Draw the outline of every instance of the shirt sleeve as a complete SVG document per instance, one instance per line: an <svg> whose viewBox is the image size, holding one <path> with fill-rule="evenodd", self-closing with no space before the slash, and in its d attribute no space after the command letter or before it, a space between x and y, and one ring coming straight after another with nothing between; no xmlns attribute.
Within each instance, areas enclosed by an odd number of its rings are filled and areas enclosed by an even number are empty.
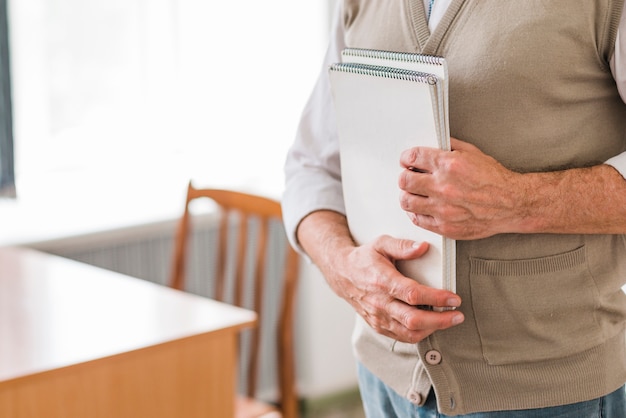
<svg viewBox="0 0 626 418"><path fill-rule="evenodd" d="M615 52L611 61L611 70L621 97L626 104L626 1L625 4L618 31L615 47ZM623 152L605 162L619 171L622 176L626 178L626 152Z"/></svg>
<svg viewBox="0 0 626 418"><path fill-rule="evenodd" d="M334 16L329 44L320 73L311 95L303 110L294 142L288 151L284 167L285 179L285 187L282 198L283 218L288 238L296 250L303 252L297 241L296 232L300 221L309 214L318 210L330 210L345 214L341 181L338 138L333 108L328 71L330 64L341 61L341 52L345 46L343 21L341 17L341 2L338 1Z"/></svg>

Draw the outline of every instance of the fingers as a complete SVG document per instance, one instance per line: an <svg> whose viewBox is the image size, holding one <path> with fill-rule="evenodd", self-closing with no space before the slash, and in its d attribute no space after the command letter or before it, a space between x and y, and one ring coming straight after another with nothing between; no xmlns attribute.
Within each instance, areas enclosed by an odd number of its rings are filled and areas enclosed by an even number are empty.
<svg viewBox="0 0 626 418"><path fill-rule="evenodd" d="M417 308L421 305L440 307L458 307L461 303L460 296L445 290L429 288L402 274L395 268L393 261L419 258L427 252L429 247L427 243L419 243L409 240L397 239L387 236L381 236L371 243L355 248L347 259L340 259L340 265L332 271L329 283L335 292L347 300L372 328L379 333L400 341L414 343L422 340L437 330L448 328L464 321L461 312L450 311L438 312ZM345 275L335 273L345 271Z"/></svg>
<svg viewBox="0 0 626 418"><path fill-rule="evenodd" d="M462 312L450 311L439 312L422 309L404 304L398 302L389 307L389 311L392 317L404 327L410 330L434 330L445 329L458 324L462 322L464 318Z"/></svg>
<svg viewBox="0 0 626 418"><path fill-rule="evenodd" d="M414 280L402 276L404 280L395 280L390 287L390 296L405 303L409 306L429 306L441 308L458 308L461 304L461 299L456 293L441 289L437 289L422 285Z"/></svg>
<svg viewBox="0 0 626 418"><path fill-rule="evenodd" d="M380 298L371 301L370 310L364 314L365 321L377 332L399 341L410 343L417 343L438 330L442 330L461 324L464 320L464 316L461 312L453 310L440 312L418 308L418 306L428 306L444 308L458 308L461 304L461 298L453 292L427 287L410 278L406 277L394 269L383 283L378 283L378 289L384 296L379 293ZM425 254L428 249L427 243L418 243L408 240L400 240L389 237L381 237L373 243L375 250L391 259L400 260L417 258Z"/></svg>
<svg viewBox="0 0 626 418"><path fill-rule="evenodd" d="M420 147L415 147L407 150L403 151L400 157L400 163L403 168L424 173L431 173L436 167L436 161L440 152L440 150L434 148Z"/></svg>
<svg viewBox="0 0 626 418"><path fill-rule="evenodd" d="M414 280L403 275L395 269L389 272L389 277L385 280L384 289L388 296L394 299L397 299L411 306L428 306L454 308L459 307L461 303L460 297L454 293L446 290L431 288L420 284ZM425 242L419 243L411 240L401 239L397 239L387 236L381 236L372 243L374 250L393 260L407 260L419 258L425 254L429 248L429 244Z"/></svg>
<svg viewBox="0 0 626 418"><path fill-rule="evenodd" d="M416 343L427 337L436 331L446 329L458 325L464 321L463 313L454 311L438 312L420 309L413 306L409 306L400 302L392 302L387 308L390 320L385 317L377 317L373 315L366 315L365 319L375 331L382 334L403 342Z"/></svg>
<svg viewBox="0 0 626 418"><path fill-rule="evenodd" d="M421 147L415 147L403 151L400 157L400 163L403 168L408 169L415 172L432 174L437 171L437 167L444 163L449 158L454 154L437 148ZM471 152L472 153L480 152L476 146L467 142L452 137L450 138L451 146L451 151Z"/></svg>

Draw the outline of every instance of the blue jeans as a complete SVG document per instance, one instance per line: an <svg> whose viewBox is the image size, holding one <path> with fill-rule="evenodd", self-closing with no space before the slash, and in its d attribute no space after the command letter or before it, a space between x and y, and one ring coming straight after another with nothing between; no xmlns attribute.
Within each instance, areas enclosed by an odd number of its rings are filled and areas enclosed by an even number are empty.
<svg viewBox="0 0 626 418"><path fill-rule="evenodd" d="M413 404L387 386L362 365L358 363L358 371L359 385L367 418L445 418L449 416L437 412L436 400L432 389L425 404L421 407ZM481 418L626 418L626 391L623 387L608 395L589 401L560 406L528 410L474 413L456 417Z"/></svg>

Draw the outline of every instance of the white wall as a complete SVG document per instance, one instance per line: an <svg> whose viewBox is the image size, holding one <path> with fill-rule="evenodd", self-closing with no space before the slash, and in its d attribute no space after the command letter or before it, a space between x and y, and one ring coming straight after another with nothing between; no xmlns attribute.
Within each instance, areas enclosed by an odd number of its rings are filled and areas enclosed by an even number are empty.
<svg viewBox="0 0 626 418"><path fill-rule="evenodd" d="M297 345L299 383L301 392L311 398L321 397L356 387L356 368L351 346L351 337L355 314L349 304L335 295L325 281L318 269L314 265L302 262L298 296L300 303L297 321Z"/></svg>

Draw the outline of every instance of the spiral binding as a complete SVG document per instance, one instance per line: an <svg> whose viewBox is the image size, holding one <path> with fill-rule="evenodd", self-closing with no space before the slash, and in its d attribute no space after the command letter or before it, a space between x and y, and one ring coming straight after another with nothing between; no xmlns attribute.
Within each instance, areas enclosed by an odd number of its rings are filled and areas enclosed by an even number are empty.
<svg viewBox="0 0 626 418"><path fill-rule="evenodd" d="M411 53L366 49L352 48L348 48L343 51L344 55L359 57L373 58L406 62L416 62L437 65L443 65L445 61L443 57L428 55Z"/></svg>
<svg viewBox="0 0 626 418"><path fill-rule="evenodd" d="M364 64L354 63L337 63L330 66L330 70L378 77L395 79L399 80L426 83L433 85L438 84L438 78L434 75L416 71Z"/></svg>

